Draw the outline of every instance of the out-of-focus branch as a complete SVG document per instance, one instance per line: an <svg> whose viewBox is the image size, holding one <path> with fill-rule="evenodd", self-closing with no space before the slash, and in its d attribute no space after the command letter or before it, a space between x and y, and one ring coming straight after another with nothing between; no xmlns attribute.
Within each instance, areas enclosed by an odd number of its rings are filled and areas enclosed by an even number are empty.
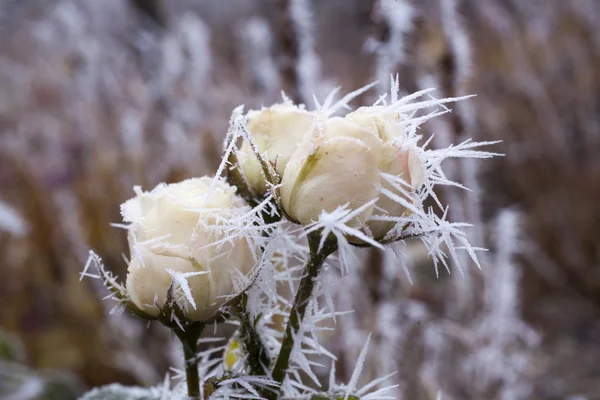
<svg viewBox="0 0 600 400"><path fill-rule="evenodd" d="M281 56L279 67L283 89L294 102L307 104L317 92L318 85L320 78L320 61L315 52L315 35L314 18L312 14L309 0L277 0L278 30L279 44Z"/></svg>
<svg viewBox="0 0 600 400"><path fill-rule="evenodd" d="M291 14L291 0L276 0L277 14L277 25L280 50L282 56L279 62L279 69L281 77L281 83L282 89L290 99L296 103L302 103L301 93L299 89L300 85L299 75L296 66L299 56L299 45L294 28L294 24Z"/></svg>
<svg viewBox="0 0 600 400"><path fill-rule="evenodd" d="M164 9L163 5L162 0L129 0L132 7L143 17L147 20L158 26L162 28L167 28L167 18Z"/></svg>
<svg viewBox="0 0 600 400"><path fill-rule="evenodd" d="M386 93L389 89L390 79L390 75L397 73L399 67L406 61L406 45L405 41L407 37L412 31L414 27L415 10L411 2L404 0L379 0L373 4L371 11L372 34L367 43L368 47L376 56L374 78L379 82L378 87L380 93Z"/></svg>

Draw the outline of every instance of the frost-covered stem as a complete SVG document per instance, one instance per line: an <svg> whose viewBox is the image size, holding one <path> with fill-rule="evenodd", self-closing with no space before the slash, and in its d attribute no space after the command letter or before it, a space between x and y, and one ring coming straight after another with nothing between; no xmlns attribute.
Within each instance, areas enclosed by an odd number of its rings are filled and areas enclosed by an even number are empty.
<svg viewBox="0 0 600 400"><path fill-rule="evenodd" d="M199 323L194 323L189 325L184 329L177 328L173 329L176 336L180 339L183 348L185 363L186 379L188 391L189 399L200 400L200 383L198 370L197 343L199 338L204 328L205 324Z"/></svg>
<svg viewBox="0 0 600 400"><path fill-rule="evenodd" d="M295 333L298 331L305 314L306 308L313 294L315 279L317 278L325 259L337 249L337 241L327 241L323 247L319 250L319 245L321 237L318 231L308 235L310 251L310 257L304 269L304 275L301 280L295 296L294 302L286 328L280 352L274 365L272 376L273 380L281 384L285 378L289 364L291 352L294 347ZM268 395L270 399L277 399L277 393Z"/></svg>
<svg viewBox="0 0 600 400"><path fill-rule="evenodd" d="M258 332L256 331L254 321L250 313L246 311L245 303L247 300L245 294L242 300L243 309L239 314L241 338L247 355L248 355L247 363L249 367L251 375L262 376L267 374L266 370L269 366L269 358L263 343Z"/></svg>

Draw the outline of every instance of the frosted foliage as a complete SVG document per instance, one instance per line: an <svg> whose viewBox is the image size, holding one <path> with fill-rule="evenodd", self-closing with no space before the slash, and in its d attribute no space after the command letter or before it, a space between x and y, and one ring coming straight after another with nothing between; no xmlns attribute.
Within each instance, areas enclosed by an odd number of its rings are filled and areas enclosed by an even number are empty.
<svg viewBox="0 0 600 400"><path fill-rule="evenodd" d="M173 83L178 80L182 80L188 85L189 95L194 96L198 95L210 71L210 61L209 33L203 22L192 14L184 14L178 22L176 31L163 38L161 51L163 67L160 71L159 83L162 91L172 87ZM184 118L194 118L189 113L193 110L182 110ZM188 107L194 107L193 100Z"/></svg>
<svg viewBox="0 0 600 400"><path fill-rule="evenodd" d="M594 325L585 308L553 313L575 298L593 296L593 280L586 267L595 254L593 220L576 200L591 204L600 124L592 116L598 77L593 68L600 50L599 1L559 1L358 0L320 1L312 0L250 1L0 0L0 24L5 35L0 51L0 236L6 285L31 290L32 299L47 294L37 286L49 284L59 300L44 308L69 339L81 333L74 314L89 328L90 351L81 348L81 369L96 365L144 388L105 388L132 397L175 399L187 397L187 381L180 344L155 316L138 309L128 289L125 265L150 267L148 252L182 261L163 269L164 290L156 290L139 302L140 307L166 301L167 326L186 331L190 324L181 314L201 310L197 281L215 288L218 272L201 271L190 247L215 266L239 255L231 249L241 241L250 247L244 272L231 272L214 298L197 355L202 390L218 383L210 398L261 398L279 387L274 367L291 335L290 358L278 398L382 398L473 399L579 398L581 371L594 354L580 339L581 321ZM359 201L349 194L323 212L320 206L300 227L282 205L286 155L275 153L298 147L288 134L286 146L270 146L253 129L251 114L282 107L309 114L310 137L301 126L299 137L309 137L307 157L321 156L319 145L328 138L327 121L359 113L367 129L391 151L382 156L382 166L396 150L403 164L396 169L378 168ZM126 242L132 223L143 224L144 216L127 206L131 222L118 224L118 206L137 184L147 190L162 182L172 183L209 173L209 198L217 195L219 181L229 180L244 206L217 217L198 204L184 211L203 215L202 232L183 246L169 224L145 236L134 232ZM313 285L300 313L295 302L313 252L328 251L335 246L311 281ZM565 297L539 300L531 295L536 274ZM155 24L137 4L162 4L164 23ZM321 92L331 81L344 85L345 90L372 80L378 81L348 94ZM45 360L53 346L41 340L30 360ZM258 160L253 171L239 170L244 151ZM20 290L8 290L10 308L20 309ZM346 178L330 192L343 192L356 183ZM496 151L508 153L497 165L479 159L497 156ZM81 284L70 276L85 263ZM37 391L42 383L33 378L24 390ZM304 104L295 104L280 91L283 87ZM524 306L539 329L525 324ZM524 211L509 209L493 214L508 204L520 204ZM483 194L477 178L492 179ZM95 383L106 378L100 373L84 376ZM541 329L556 329L542 342ZM177 367L157 386L169 365ZM257 179L262 185L260 194L251 186Z"/></svg>
<svg viewBox="0 0 600 400"><path fill-rule="evenodd" d="M496 244L495 263L484 271L485 277L483 284L483 310L464 327L450 321L431 323L424 327L425 360L422 367L422 373L430 381L441 382L441 387L448 386L447 392L451 393L450 388L459 386L475 397L489 396L493 392L501 399L515 399L528 398L531 394L532 388L525 378L531 361L532 351L540 344L540 337L535 331L521 320L519 309L519 272L515 260L519 250L518 213L511 210L505 210L500 212L495 222L496 232ZM460 367L450 372L446 363L449 357L457 357L458 353L462 360ZM455 348L448 346L447 340L459 344Z"/></svg>
<svg viewBox="0 0 600 400"><path fill-rule="evenodd" d="M398 65L404 63L406 57L405 52L405 37L413 30L413 19L415 18L416 12L408 0L379 0L376 9L377 15L389 29L389 36L385 42L381 42L372 37L367 43L367 47L374 51L377 56L375 75L379 82L379 87L381 91L385 90L387 78L389 75L394 73Z"/></svg>
<svg viewBox="0 0 600 400"><path fill-rule="evenodd" d="M539 344L540 337L528 326L520 320L519 311L519 293L518 293L520 274L514 259L519 253L519 215L511 210L502 210L497 217L496 259L493 267L489 269L490 276L484 288L485 316L475 325L475 335L487 338L486 346L473 356L472 373L477 375L482 388L495 381L503 384L500 394L501 399L524 398L529 396L532 388L522 380L522 375L527 367L530 356L526 350Z"/></svg>
<svg viewBox="0 0 600 400"><path fill-rule="evenodd" d="M17 131L1 137L3 148L26 147L19 150L28 152L28 164L46 166L34 171L46 179L69 176L72 160L82 155L80 163L86 168L123 159L124 172L116 182L118 190L127 190L143 176L153 183L165 180L173 169L202 171L207 165L206 156L199 157L203 150L203 141L198 133L201 125L206 126L205 111L213 105L203 94L210 84L211 64L210 31L202 20L194 14L179 14L173 21L173 29L164 35L153 35L135 27L135 15L128 2L111 0L86 2L64 0L45 8L45 17L28 22L25 47L29 48L26 58L0 59L0 78L8 95L0 99L0 113L10 117L17 108L20 112ZM36 103L41 89L54 106L34 108L30 105ZM35 75L29 65L44 65ZM57 153L66 151L69 156L56 158ZM101 157L86 156L95 152L103 153Z"/></svg>
<svg viewBox="0 0 600 400"><path fill-rule="evenodd" d="M477 141L475 103L489 99L471 98L467 84L476 62L458 0L442 0L438 5L439 23L432 32L422 25L421 4L407 0L377 0L368 5L373 21L346 8L340 14L382 25L382 33L365 43L375 65L358 68L378 81L344 95L339 87L322 97L325 82L369 82L369 76L354 75L354 65L328 65L345 59L342 53L328 51L321 27L320 1L285 0L286 9L260 14L245 2L228 11L201 1L181 13L185 2L164 2L167 25L148 29L131 1L113 0L93 1L59 0L29 20L14 59L0 55L0 81L7 96L0 96L0 120L12 129L0 135L0 158L9 157L27 186L40 182L23 206L14 200L12 187L0 202L0 236L13 257L53 267L64 248L79 267L88 258L79 277L106 300L97 310L107 316L97 334L112 347L108 363L143 387L109 386L93 390L82 398L185 399L192 379L199 378L201 395L213 399L299 399L484 398L517 399L535 396L530 377L532 355L542 341L540 335L522 320L520 297L521 213L507 209L485 224L480 215L478 178L479 160L497 156L495 141ZM361 125L344 143L374 153L365 197L347 196L326 211L322 206L301 225L283 205L285 166L283 154L271 154L260 135L252 131L250 107L266 109L290 108L308 115L310 128L299 133L308 151L298 164L324 156L318 149L328 138L327 122L334 118ZM118 203L131 196L132 185L137 196L155 185L158 193L169 184L209 172L203 194L189 198L166 196L157 203L184 205L160 221L134 202L123 203L124 222L111 225L127 232L128 242L104 228L117 215ZM511 7L530 20L532 41L553 32L543 18L555 19L566 8L577 9L583 21L593 27L595 6L591 0L559 7L510 0ZM513 26L498 3L482 1L473 6L495 31L514 39L503 43L517 55L519 67L536 72ZM515 76L533 102L537 120L549 120L549 135L566 149L557 110L539 81ZM120 253L133 272L161 269L160 279L140 280L145 287L162 279L163 287L142 298L133 296L124 272L117 276ZM431 62L427 49L411 49L415 33L424 29L436 42L433 50L451 58L452 69L446 78L433 64L413 72L414 66ZM240 165L243 150L258 161L255 175L266 190L257 195ZM198 351L183 362L180 338L203 326ZM29 217L37 220L47 236L65 236L28 247L22 244L34 230ZM237 198L217 213L208 205L222 194L219 187L226 181ZM156 349L145 348L160 323L177 333L170 342L167 330ZM290 23L292 50L281 50L279 17ZM306 104L294 104L283 92L280 104L270 105L285 83ZM165 369L155 361L169 351L175 365L158 385ZM0 21L8 17L17 2L0 2ZM358 55L368 30L357 25L360 43L350 43ZM287 77L282 71L289 55L297 76ZM33 378L26 389L30 395L39 391L40 383ZM244 268L230 270L222 266L241 260ZM49 260L31 250L44 248L51 254ZM349 179L338 186L341 192L356 183ZM188 366L198 361L198 373L190 375ZM397 169L382 167L400 160ZM287 350L290 359L277 366ZM190 224L179 216L196 216ZM96 305L82 296L81 305ZM350 160L338 163L350 171ZM482 248L489 237L492 251ZM407 94L408 86L422 89ZM203 306L211 312L198 316ZM217 28L215 20L229 22ZM311 264L321 254L318 267Z"/></svg>
<svg viewBox="0 0 600 400"><path fill-rule="evenodd" d="M237 168L232 162L241 141L246 141L259 160L269 188L265 197L218 214L195 202L187 211L205 215L197 221L203 232L210 243L192 242L192 246L218 258L243 239L252 250L251 273L229 276L233 293L222 299L226 306L218 316L238 329L241 350L228 358L232 341L227 338L203 339L206 350L197 354L201 390L218 381L210 399L261 398L271 390L281 390L281 398L309 398L316 395L385 399L402 396L409 385L400 374L392 375L404 358L396 345L415 339L411 333L430 314L425 305L393 296L401 274L411 280L409 245L420 241L425 257L431 259L436 270L465 267L462 254L479 266L477 252L483 249L471 245L467 234L468 223L448 221L448 207L435 195L438 186L465 188L446 174L442 165L447 159L488 158L498 154L479 149L494 143L465 141L443 148L430 148L431 138L422 132L423 124L450 111L445 104L466 100L468 96L436 99L431 88L402 97L397 77L386 94L382 94L371 108L389 123L395 134L386 141L411 155L421 171L413 183L405 176L383 171L378 176L375 197L354 208L344 203L330 212L322 211L314 222L301 227L283 219L279 201L280 178L275 168L261 158L261 150L252 137L242 105L233 111L224 144L224 156L204 197L205 203L218 194L218 182ZM212 106L203 98L211 69L210 33L203 22L190 14L179 15L175 28L159 38L137 37L135 45L152 67L153 85L145 85L138 76L123 89L117 84L129 69L125 52L105 51L84 22L88 13L106 14L92 7L120 7L117 2L85 7L66 2L56 9L52 22L36 26L40 42L64 40L66 48L81 55L90 66L74 79L80 79L81 100L72 115L80 126L99 126L90 110L99 94L128 105L114 118L122 148L139 171L153 155L151 133L168 149L163 165L152 165L148 175L154 180L165 176L170 168L201 163L196 155L202 145L192 133ZM313 251L324 251L334 239L338 251L325 261L308 298L299 326L291 331L289 365L280 387L271 374L288 337L283 328L295 311L294 295L299 289L310 254L308 242L317 233L320 237ZM320 62L316 56L311 12L308 0L291 0L290 12L299 44L298 73L302 97L309 100L319 88ZM389 42L377 44L379 85L385 85L389 73L404 60L404 36L411 31L414 11L406 1L379 1L379 5L391 32ZM252 77L268 97L279 85L275 63L270 57L269 28L263 20L249 20L242 27L245 56L253 66ZM174 308L168 319L176 329L185 330L187 325L177 310L189 312L198 308L193 282L208 272L165 269L170 285L165 309ZM140 248L160 254L180 254L182 249L174 246L169 232L138 238L132 228L145 222L138 209L126 203L124 209L131 245L130 262L144 263ZM368 319L359 318L369 306L357 302L370 296L360 277L365 251L356 248L357 243L385 252L384 283L376 287L382 299ZM80 277L96 278L111 290L107 297L116 304L109 312L117 318L134 303L125 285L104 266L99 256L92 252ZM352 100L378 83L371 84L336 100L338 88L321 101L315 96L314 109L307 110L315 119L310 131L313 146L322 140L324 120L348 112ZM132 398L182 399L187 396L185 371L174 369L161 385L148 389L113 386L86 395L91 399L105 391L122 391ZM503 288L485 288L491 297L506 299L501 306L491 301L489 314L502 321L517 319L514 283ZM500 380L515 383L525 361L514 356L503 358L513 373L489 369L483 382ZM393 227L383 238L374 238L367 224L356 224L358 215L369 215L368 222L384 222ZM263 374L255 374L252 348L245 345L253 334L264 351ZM493 348L472 359L468 365L481 365L494 358L498 347L507 348L498 335ZM151 382L156 372L139 367L148 362L139 354L128 363L137 366L139 379ZM2 209L3 222L12 233L27 231L11 213ZM244 310L251 325L229 309L229 302L244 293ZM347 348L362 349L358 354L349 353L339 365L339 346L333 339L338 333ZM407 210L398 216L384 210L377 203L383 198ZM498 262L511 265L510 244L498 247ZM471 328L476 335L493 336L483 319ZM57 123L48 115L46 146L55 146L52 127ZM536 337L524 327L516 333L504 327L505 336ZM516 272L502 270L502 282L517 281ZM153 119L158 109L167 110L169 116L156 125ZM432 362L424 375L443 381ZM425 343L427 357L441 345ZM341 384L335 370L351 371ZM92 138L102 133L91 128L84 133ZM91 29L103 29L99 19ZM247 197L242 184L237 193ZM425 326L423 338L432 338ZM390 354L382 363L379 354ZM331 372L327 380L323 375L326 368ZM471 369L483 374L484 368Z"/></svg>
<svg viewBox="0 0 600 400"><path fill-rule="evenodd" d="M315 43L312 12L310 8L309 0L289 0L290 8L289 12L293 21L295 33L298 39L299 53L298 63L296 67L299 78L299 87L301 95L305 101L312 98L313 94L317 92L320 75L320 61L315 52Z"/></svg>
<svg viewBox="0 0 600 400"><path fill-rule="evenodd" d="M252 81L261 89L265 95L270 95L274 94L279 86L279 78L277 68L271 52L272 33L267 22L264 19L254 18L246 22L241 33L242 47L242 51L250 67Z"/></svg>
<svg viewBox="0 0 600 400"><path fill-rule="evenodd" d="M316 221L300 227L282 217L278 172L263 156L252 135L241 106L234 109L224 144L224 156L214 178L199 178L204 185L201 193L187 194L182 191L185 183L160 185L151 192L135 189L137 197L123 204L122 212L127 225L120 226L129 230L132 262L143 263L139 248L159 254L186 254L187 249L172 244L182 240L183 225L170 235L164 226L153 227L150 210L175 202L184 206L186 218L195 213L191 249L206 249L202 256L229 257L241 239L252 249L252 273L230 276L234 289L223 305L222 319L239 328L233 338L202 338L208 349L197 355L202 390L211 387L211 398L261 398L270 390L280 391L281 397L298 399L322 396L368 399L387 399L402 395L406 382L392 383L393 371L403 359L397 345L414 339L411 333L429 314L425 305L393 297L394 287L399 281L396 275L403 274L410 280L409 263L414 260L413 243L420 242L425 256L432 259L437 275L439 265L450 272L449 258L460 270L459 253L463 252L479 266L476 253L482 249L471 246L464 230L469 224L447 221L448 209L434 193L437 185L465 188L444 174L441 163L452 158L489 158L498 154L479 150L481 146L492 144L467 141L441 149L429 149L430 139L424 141L419 129L422 124L449 111L445 104L467 98L435 99L429 89L401 97L396 77L391 80L390 92L380 97L371 109L387 123L386 141L411 155L407 162L420 167L412 170L409 184L404 176L381 172L374 198L352 209L348 202L329 212L322 210ZM197 308L194 279L208 273L212 288L219 271L191 271L166 268L170 284L164 309L174 308L168 320L184 332L187 326L178 309L189 315ZM357 267L364 263L365 252L356 245L384 252L383 282L375 288L383 299L367 324L377 335L371 336L361 329L365 322L355 318L368 308L356 300L369 298L357 274L366 273ZM306 142L316 147L324 134L323 121L348 106L350 101L370 88L373 84L336 99L337 88L322 102L315 100L315 110L305 110L314 118ZM234 163L240 141L245 141L258 160L268 187L265 198L252 198L238 165ZM92 252L81 276L100 279L111 291L109 297L117 301L113 314L137 303L125 287L104 267L98 256ZM335 368L338 357L334 338L339 327L342 333L341 341L349 348L363 347L360 353L345 358L345 367L353 370L346 383L337 383ZM498 251L498 259L510 265L513 236L510 219L505 216L500 219L504 238ZM174 369L173 386L168 379L152 393L161 390L173 398L184 394L186 372ZM297 300L305 290L308 267L317 255L331 248L333 242L338 252L322 260L302 303ZM367 224L355 222L365 214L369 220L383 221L394 227L382 238L374 238ZM501 319L514 318L514 304L506 303L502 310L490 310L489 315ZM383 197L401 206L404 211L398 216L377 206ZM253 201L252 208L236 196L227 209L211 209L231 197L234 190ZM222 177L238 172L238 189L225 185ZM289 355L283 379L278 377L276 369L286 351ZM485 321L478 321L472 332L478 335L489 335ZM323 382L322 369L331 365L328 388ZM243 299L242 315L236 309L241 294ZM176 196L162 199L167 190L176 191ZM490 371L492 378L498 380L498 371ZM385 361L378 360L380 354L389 354ZM424 206L430 198L434 206ZM164 316L152 314L162 322ZM298 319L297 326L288 321ZM468 365L484 362L478 359Z"/></svg>

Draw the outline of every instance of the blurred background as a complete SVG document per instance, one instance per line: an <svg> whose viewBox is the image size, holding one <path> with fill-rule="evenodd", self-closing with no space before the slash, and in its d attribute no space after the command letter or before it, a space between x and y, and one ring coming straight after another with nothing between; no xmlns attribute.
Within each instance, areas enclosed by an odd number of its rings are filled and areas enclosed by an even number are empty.
<svg viewBox="0 0 600 400"><path fill-rule="evenodd" d="M215 172L231 110L242 103L249 109L279 101L282 89L294 100L313 107L312 92L321 98L338 84L347 92L379 79L379 93L389 90L389 73L399 73L403 94L436 86L436 98L475 93L477 97L458 104L452 113L427 124L422 133L437 147L471 138L478 141L503 140L491 149L506 155L486 162L448 162L448 175L466 184L473 191L441 190L441 195L450 206L450 218L476 224L470 231L472 243L491 249L482 255L482 270L463 262L464 277L455 269L437 276L423 249L411 245L405 248L412 284L391 256L374 251L360 251L358 271L347 278L337 300L342 308L356 311L341 319L329 345L339 357L338 378L346 381L368 332L374 332L365 379L395 371L398 399L434 399L439 390L449 399L600 399L600 2L596 0L218 0L0 0L0 390L0 399L70 399L91 387L114 382L147 386L159 383L179 358L167 330L124 315L112 317L103 287L79 276L91 248L100 255L109 269L125 278L126 233L108 224L120 221L119 204L133 195L133 184L149 189L157 184ZM352 103L355 107L373 102L378 92L373 90Z"/></svg>

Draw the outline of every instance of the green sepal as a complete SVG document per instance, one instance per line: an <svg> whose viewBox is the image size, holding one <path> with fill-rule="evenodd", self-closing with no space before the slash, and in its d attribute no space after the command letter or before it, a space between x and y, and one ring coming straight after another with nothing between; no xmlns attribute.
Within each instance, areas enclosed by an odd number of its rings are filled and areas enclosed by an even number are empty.
<svg viewBox="0 0 600 400"><path fill-rule="evenodd" d="M348 395L346 398L346 394L339 392L337 392L332 394L328 393L322 393L314 395L309 399L312 400L360 400L360 398L356 396L352 395Z"/></svg>

